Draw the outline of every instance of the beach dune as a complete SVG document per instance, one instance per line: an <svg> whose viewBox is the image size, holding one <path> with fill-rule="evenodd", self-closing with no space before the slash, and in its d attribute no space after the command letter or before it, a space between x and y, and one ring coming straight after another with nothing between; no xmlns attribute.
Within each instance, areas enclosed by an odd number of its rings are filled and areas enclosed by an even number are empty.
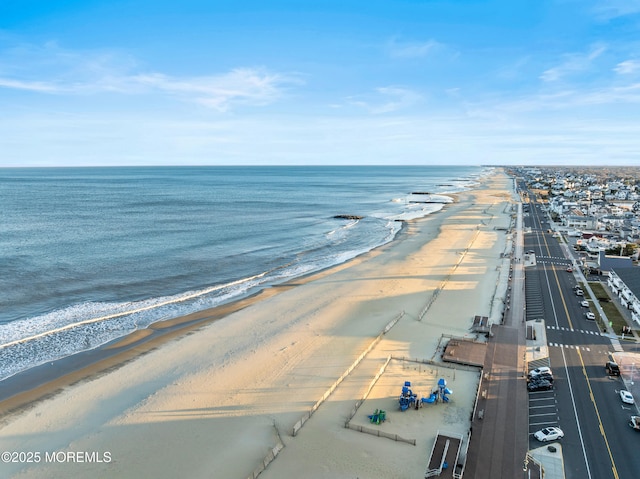
<svg viewBox="0 0 640 479"><path fill-rule="evenodd" d="M427 468L428 456L438 428L465 436L476 395L479 370L438 364L442 334L475 338L470 329L473 316L479 314L500 322L509 264L510 239L512 180L496 169L473 190L456 195L456 201L428 218L408 222L397 240L349 262L286 285L276 287L243 308L171 340L108 373L91 376L18 413L4 415L0 428L0 451L35 452L62 460L1 463L2 477L35 478L67 477L248 478L264 467L265 458L277 454L260 477L367 478L421 477ZM397 398L405 381L412 381L418 391L427 395L439 377L445 378L453 391L450 404L425 405L421 410L399 412ZM348 421L414 440L414 444L366 434L344 426ZM387 410L387 422L371 427L366 416L378 408ZM294 430L338 379L345 377L294 435ZM351 420L352 409L372 385L373 379L386 363L386 368Z"/></svg>

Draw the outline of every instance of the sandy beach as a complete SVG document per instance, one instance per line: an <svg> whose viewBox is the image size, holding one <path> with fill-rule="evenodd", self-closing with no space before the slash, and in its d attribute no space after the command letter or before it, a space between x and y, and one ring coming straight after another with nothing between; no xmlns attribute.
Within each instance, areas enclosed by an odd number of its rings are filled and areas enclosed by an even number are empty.
<svg viewBox="0 0 640 479"><path fill-rule="evenodd" d="M0 476L22 478L143 478L251 478L264 467L265 458L278 454L259 476L266 479L290 477L323 478L392 478L423 477L437 430L467 436L480 373L473 368L440 363L439 350L443 334L476 339L470 328L474 314L488 316L493 322L500 322L509 271L510 235L513 181L498 169L474 190L458 194L455 202L424 219L408 222L397 240L342 265L268 291L237 306L197 315L216 319L156 344L149 342L136 349L136 341L119 345L124 351L110 360L114 365L128 359L121 367L97 374L105 365L91 365L74 380L42 386L54 395L19 409L20 403L29 403L28 393L9 406L0 402L0 450L28 454L0 464ZM422 396L427 396L440 378L444 378L452 391L450 403L426 404L420 410L399 411L398 398L405 380ZM387 410L387 421L372 426L367 416L377 409ZM358 427L374 428L407 441L358 432ZM366 397L351 419L356 402Z"/></svg>

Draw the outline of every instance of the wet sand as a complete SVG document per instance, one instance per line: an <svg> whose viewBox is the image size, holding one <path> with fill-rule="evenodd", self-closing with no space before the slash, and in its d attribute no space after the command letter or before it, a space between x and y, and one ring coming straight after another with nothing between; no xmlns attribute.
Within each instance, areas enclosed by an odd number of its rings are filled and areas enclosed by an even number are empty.
<svg viewBox="0 0 640 479"><path fill-rule="evenodd" d="M3 463L0 467L3 477L193 477L250 478L273 450L279 454L260 477L411 477L424 472L435 433L432 426L418 429L415 445L369 435L344 427L354 405L365 394L377 372L389 356L438 361L437 350L442 334L471 337L470 328L473 316L479 313L499 322L509 260L501 257L510 248L506 230L510 223L511 180L498 171L475 190L457 195L457 201L425 219L409 222L397 240L342 265L225 306L154 326L152 333L142 333L102 349L107 356L0 404L3 416L0 432L1 451L66 452L71 460L31 464ZM455 374L448 368L431 369L433 377L405 366L410 362L393 360L353 419L362 422L373 406L388 405L387 429L406 430L401 424L411 416L465 433L477 384L477 372L460 370L455 378L451 403L401 413L396 409L404 372L427 390L439 374ZM358 364L294 436L293 429L359 358ZM78 462L79 453L90 453L91 462ZM398 319L386 334L380 335L393 319ZM435 414L445 422L429 420Z"/></svg>

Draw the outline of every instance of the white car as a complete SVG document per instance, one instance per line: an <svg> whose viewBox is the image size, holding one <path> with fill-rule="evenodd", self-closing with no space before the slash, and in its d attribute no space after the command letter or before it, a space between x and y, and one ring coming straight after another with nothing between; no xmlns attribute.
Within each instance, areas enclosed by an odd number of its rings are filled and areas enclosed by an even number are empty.
<svg viewBox="0 0 640 479"><path fill-rule="evenodd" d="M591 312L587 312L585 315L587 319L591 320L595 320L595 314Z"/></svg>
<svg viewBox="0 0 640 479"><path fill-rule="evenodd" d="M564 433L560 428L556 427L548 427L538 431L533 435L536 439L542 442L545 442L560 439L564 437Z"/></svg>
<svg viewBox="0 0 640 479"><path fill-rule="evenodd" d="M530 378L534 378L541 375L552 375L552 372L550 368L545 366L546 367L540 367L529 371L529 376Z"/></svg>
<svg viewBox="0 0 640 479"><path fill-rule="evenodd" d="M634 398L632 394L628 391L624 390L621 390L619 394L621 399L623 403L628 404L634 404Z"/></svg>
<svg viewBox="0 0 640 479"><path fill-rule="evenodd" d="M589 302L586 300L584 300L580 303L582 307L589 307Z"/></svg>

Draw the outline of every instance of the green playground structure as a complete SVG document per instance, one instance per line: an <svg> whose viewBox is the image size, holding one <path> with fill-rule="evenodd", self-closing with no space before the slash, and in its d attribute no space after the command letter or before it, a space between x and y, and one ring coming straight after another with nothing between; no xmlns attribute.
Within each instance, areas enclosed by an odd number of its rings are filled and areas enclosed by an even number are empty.
<svg viewBox="0 0 640 479"><path fill-rule="evenodd" d="M386 419L386 411L382 410L376 409L373 415L368 415L368 419L369 418L371 423L378 424L385 421Z"/></svg>

